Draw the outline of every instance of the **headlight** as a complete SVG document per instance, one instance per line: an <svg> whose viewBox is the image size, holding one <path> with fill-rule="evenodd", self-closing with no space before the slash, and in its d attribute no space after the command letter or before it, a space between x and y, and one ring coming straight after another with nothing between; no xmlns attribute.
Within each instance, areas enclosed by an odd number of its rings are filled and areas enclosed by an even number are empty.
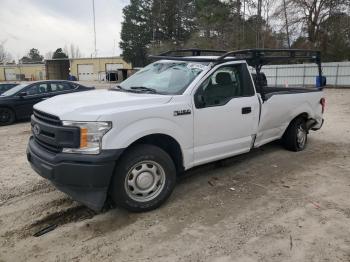
<svg viewBox="0 0 350 262"><path fill-rule="evenodd" d="M101 150L101 145L103 136L112 128L112 122L83 122L67 121L63 121L63 126L72 126L80 128L80 148L63 148L62 152L67 153L95 154L99 154Z"/></svg>

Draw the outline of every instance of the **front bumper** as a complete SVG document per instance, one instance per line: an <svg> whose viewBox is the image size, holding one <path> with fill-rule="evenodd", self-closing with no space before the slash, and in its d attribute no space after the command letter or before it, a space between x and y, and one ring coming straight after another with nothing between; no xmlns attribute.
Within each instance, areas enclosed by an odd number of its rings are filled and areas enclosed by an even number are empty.
<svg viewBox="0 0 350 262"><path fill-rule="evenodd" d="M114 150L104 150L98 155L66 154L68 153L53 153L46 150L36 143L33 137L31 137L27 149L27 158L30 163L32 168L41 176L49 180L54 184L56 188L72 197L73 199L82 203L92 209L97 211L101 210L105 202L111 178L114 170L115 164L123 151L122 149Z"/></svg>

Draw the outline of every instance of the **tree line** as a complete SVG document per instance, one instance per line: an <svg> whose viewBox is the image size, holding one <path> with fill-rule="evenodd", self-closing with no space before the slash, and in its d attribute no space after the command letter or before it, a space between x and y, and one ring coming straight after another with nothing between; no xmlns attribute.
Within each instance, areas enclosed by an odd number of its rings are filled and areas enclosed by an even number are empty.
<svg viewBox="0 0 350 262"><path fill-rule="evenodd" d="M149 63L147 56L171 49L186 48L192 47L198 48L232 50L250 48L296 48L317 49L322 50L323 61L341 61L350 60L350 0L228 0L130 0L129 4L123 10L123 17L120 46L124 59L136 66L143 66Z"/></svg>
<svg viewBox="0 0 350 262"><path fill-rule="evenodd" d="M67 44L63 49L58 47L55 51L46 53L45 56L46 59L54 59L77 58L81 58L82 56L79 47L74 45L75 44L71 44L68 48ZM19 59L19 63L23 64L34 63L42 63L44 59L44 56L40 54L39 50L35 48L31 48L26 55ZM5 46L5 41L1 41L3 42L0 42L0 64L9 63L15 63L10 53L6 51Z"/></svg>

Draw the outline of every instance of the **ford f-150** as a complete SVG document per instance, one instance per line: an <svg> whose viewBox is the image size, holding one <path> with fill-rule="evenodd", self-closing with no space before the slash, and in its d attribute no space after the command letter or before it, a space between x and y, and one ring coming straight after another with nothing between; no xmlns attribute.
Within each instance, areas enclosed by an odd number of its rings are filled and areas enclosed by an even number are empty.
<svg viewBox="0 0 350 262"><path fill-rule="evenodd" d="M322 78L320 52L305 50L276 50L254 49L224 53L212 50L216 55L203 55L207 50L192 49L169 52L151 58L156 60L117 86L107 90L100 90L57 96L36 104L31 120L32 133L27 150L27 157L33 169L40 175L49 180L60 190L94 210L100 210L109 198L116 204L129 210L139 212L153 209L161 205L170 195L174 188L177 176L192 167L242 154L272 141L281 139L283 145L290 151L301 151L306 147L308 132L322 127L325 100L322 88L270 87L264 84L255 86L249 67L255 68L257 77L263 65L288 61L310 61L318 64L319 74ZM179 55L191 51L190 55Z"/></svg>

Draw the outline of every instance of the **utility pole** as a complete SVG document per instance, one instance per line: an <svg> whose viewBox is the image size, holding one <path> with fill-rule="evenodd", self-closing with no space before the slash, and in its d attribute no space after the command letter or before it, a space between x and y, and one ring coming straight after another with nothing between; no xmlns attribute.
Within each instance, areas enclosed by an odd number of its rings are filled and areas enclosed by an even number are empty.
<svg viewBox="0 0 350 262"><path fill-rule="evenodd" d="M286 8L286 0L283 0L284 10L285 19L286 27L287 39L288 43L288 47L290 50L291 46L290 41L289 29L288 18Z"/></svg>
<svg viewBox="0 0 350 262"><path fill-rule="evenodd" d="M95 17L95 2L96 1L92 0L93 15L93 19L94 35L94 56L97 57L97 52L96 37L96 32Z"/></svg>

